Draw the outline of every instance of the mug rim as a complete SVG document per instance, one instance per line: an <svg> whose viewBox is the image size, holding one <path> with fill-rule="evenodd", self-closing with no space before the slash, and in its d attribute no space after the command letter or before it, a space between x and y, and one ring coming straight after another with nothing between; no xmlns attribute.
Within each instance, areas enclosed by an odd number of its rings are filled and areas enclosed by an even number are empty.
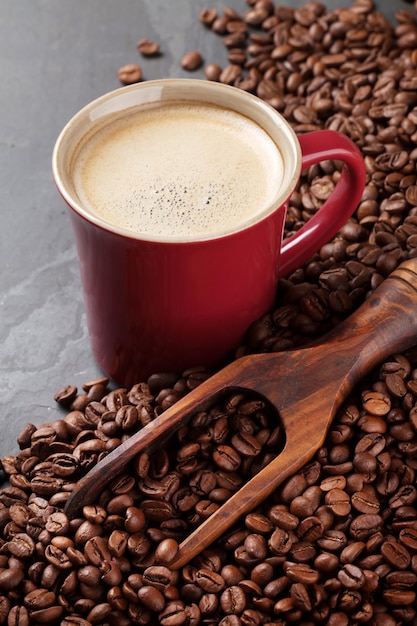
<svg viewBox="0 0 417 626"><path fill-rule="evenodd" d="M52 172L55 185L70 209L92 224L109 232L129 239L170 244L189 243L220 239L244 231L265 220L277 211L282 210L298 182L302 167L301 147L294 131L287 120L272 106L255 95L233 86L208 80L192 78L164 78L141 82L115 89L96 98L83 107L69 119L57 137L52 154ZM284 161L284 180L277 190L264 210L241 222L237 226L212 234L193 236L166 237L137 232L113 224L94 213L80 202L70 180L70 167L75 150L97 123L108 115L154 102L175 100L206 102L234 110L254 121L266 132L276 145ZM284 156L282 143L278 144L278 138L286 141L286 152ZM203 99L195 95L202 92L207 97ZM194 97L187 97L187 93L192 93ZM84 124L84 132L79 131Z"/></svg>

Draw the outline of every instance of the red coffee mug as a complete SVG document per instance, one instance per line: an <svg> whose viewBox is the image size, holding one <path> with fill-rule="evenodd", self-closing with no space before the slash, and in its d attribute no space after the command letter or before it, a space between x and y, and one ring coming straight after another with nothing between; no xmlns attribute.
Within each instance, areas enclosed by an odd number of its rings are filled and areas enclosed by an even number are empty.
<svg viewBox="0 0 417 626"><path fill-rule="evenodd" d="M278 278L289 274L309 259L318 249L332 238L355 210L361 198L365 183L365 169L360 152L346 136L333 131L317 131L296 137L290 126L277 111L255 96L233 87L203 80L166 79L146 82L117 90L99 98L85 107L68 122L57 140L53 155L53 174L58 189L69 207L77 246L92 349L98 364L109 377L125 387L146 379L151 373L172 371L179 372L196 365L217 366L241 343L250 324L272 308L275 300ZM96 215L80 200L74 188L73 161L77 146L96 125L125 112L172 101L209 103L236 111L257 123L273 140L281 152L284 165L284 180L277 184L277 191L267 210L253 220L220 235L174 240L142 235L112 225ZM326 160L338 160L344 163L340 178L330 197L304 227L283 243L283 233L288 201L297 184L302 170L315 163Z"/></svg>

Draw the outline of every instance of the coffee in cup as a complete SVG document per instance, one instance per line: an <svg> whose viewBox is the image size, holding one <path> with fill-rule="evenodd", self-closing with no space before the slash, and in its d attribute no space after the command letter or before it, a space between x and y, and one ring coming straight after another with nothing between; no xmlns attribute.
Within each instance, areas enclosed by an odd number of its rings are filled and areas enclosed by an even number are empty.
<svg viewBox="0 0 417 626"><path fill-rule="evenodd" d="M174 240L191 240L214 237L237 230L261 216L268 208L283 178L283 157L274 140L254 121L236 111L208 103L176 101L164 103L156 103L118 115L94 126L78 147L73 160L74 187L81 203L105 222L151 239Z"/></svg>

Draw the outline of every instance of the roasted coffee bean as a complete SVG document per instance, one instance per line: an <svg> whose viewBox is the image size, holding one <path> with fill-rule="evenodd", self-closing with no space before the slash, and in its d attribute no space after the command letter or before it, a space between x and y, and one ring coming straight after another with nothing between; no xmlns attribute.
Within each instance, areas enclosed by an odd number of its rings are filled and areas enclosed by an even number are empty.
<svg viewBox="0 0 417 626"><path fill-rule="evenodd" d="M30 622L29 618L29 614L25 606L15 605L10 610L8 615L7 624L13 626L29 626Z"/></svg>
<svg viewBox="0 0 417 626"><path fill-rule="evenodd" d="M233 585L226 588L222 593L220 597L220 605L222 609L226 615L238 615L242 613L246 607L246 597L245 593L241 587L237 585Z"/></svg>
<svg viewBox="0 0 417 626"><path fill-rule="evenodd" d="M310 516L314 514L316 508L310 498L304 495L296 496L292 501L290 505L290 512L297 516L299 518Z"/></svg>
<svg viewBox="0 0 417 626"><path fill-rule="evenodd" d="M337 556L329 552L322 551L314 560L314 565L317 570L326 574L333 572L337 568L339 564L339 560Z"/></svg>
<svg viewBox="0 0 417 626"><path fill-rule="evenodd" d="M359 541L355 541L350 543L341 551L340 556L340 561L342 564L355 562L358 557L362 554L366 546L365 542Z"/></svg>
<svg viewBox="0 0 417 626"><path fill-rule="evenodd" d="M65 406L69 406L76 396L78 391L76 386L72 385L66 385L54 394L54 400L60 404Z"/></svg>
<svg viewBox="0 0 417 626"><path fill-rule="evenodd" d="M51 514L47 519L45 525L45 529L53 535L64 535L68 532L69 528L69 521L67 515L62 512L58 511Z"/></svg>
<svg viewBox="0 0 417 626"><path fill-rule="evenodd" d="M203 59L201 55L198 51L193 50L188 52L182 57L181 64L182 68L188 71L194 71L198 69L203 63Z"/></svg>
<svg viewBox="0 0 417 626"><path fill-rule="evenodd" d="M133 506L129 506L125 509L124 516L124 526L127 532L131 533L135 533L142 530L144 528L146 521L145 516L143 512L140 508Z"/></svg>
<svg viewBox="0 0 417 626"><path fill-rule="evenodd" d="M409 552L405 546L393 538L387 538L383 543L381 547L381 553L384 558L388 563L390 565L396 569L403 570L407 569L410 564L411 560L411 556Z"/></svg>
<svg viewBox="0 0 417 626"><path fill-rule="evenodd" d="M59 570L67 570L72 567L72 563L67 554L62 550L56 546L52 544L46 546L45 551L45 557L49 563L50 563Z"/></svg>
<svg viewBox="0 0 417 626"><path fill-rule="evenodd" d="M169 565L174 559L177 555L179 547L177 542L172 538L168 538L162 540L159 544L155 552L155 560L163 565Z"/></svg>
<svg viewBox="0 0 417 626"><path fill-rule="evenodd" d="M346 476L331 476L323 479L320 484L320 489L325 492L329 492L333 489L339 489L343 490L346 486Z"/></svg>
<svg viewBox="0 0 417 626"><path fill-rule="evenodd" d="M208 8L201 10L198 17L201 23L202 23L207 26L211 26L216 18L217 18L218 14L217 10L213 8L210 9Z"/></svg>
<svg viewBox="0 0 417 626"><path fill-rule="evenodd" d="M8 507L15 503L20 502L27 502L27 494L23 490L16 487L11 486L9 487L5 487L0 494L0 502L4 507ZM5 466L3 462L3 469L5 469Z"/></svg>
<svg viewBox="0 0 417 626"><path fill-rule="evenodd" d="M252 533L248 535L245 539L244 543L244 547L249 556L254 558L257 560L261 560L266 558L268 554L268 546L266 538L259 534Z"/></svg>
<svg viewBox="0 0 417 626"><path fill-rule="evenodd" d="M226 84L231 85L235 84L237 80L238 80L242 73L242 69L240 64L235 63L231 63L225 67L222 71L219 77L219 82ZM231 36L235 39L235 34ZM240 34L237 35L240 37Z"/></svg>
<svg viewBox="0 0 417 626"><path fill-rule="evenodd" d="M0 598L0 622L5 623L7 623L7 618L9 614L11 607L11 603L9 599L5 595L1 595Z"/></svg>
<svg viewBox="0 0 417 626"><path fill-rule="evenodd" d="M232 445L239 454L245 457L251 457L255 456L259 453L261 449L261 445L257 439L253 436L248 433L242 432L241 433L237 433L232 436L231 441Z"/></svg>
<svg viewBox="0 0 417 626"><path fill-rule="evenodd" d="M126 550L128 544L128 540L129 536L127 532L117 529L113 530L108 539L108 547L110 554L114 557L119 557L123 556Z"/></svg>
<svg viewBox="0 0 417 626"><path fill-rule="evenodd" d="M207 79L211 81L217 81L217 83L220 79L220 76L222 72L222 69L218 64L210 63L205 66L204 70L204 74Z"/></svg>
<svg viewBox="0 0 417 626"><path fill-rule="evenodd" d="M319 577L319 573L316 570L305 564L299 563L292 563L288 562L285 568L285 573L288 578L294 582L299 582L305 584L312 584L316 583Z"/></svg>
<svg viewBox="0 0 417 626"><path fill-rule="evenodd" d="M286 555L289 551L294 541L293 537L289 531L279 528L277 528L272 534L269 539L268 545L273 554L280 556Z"/></svg>
<svg viewBox="0 0 417 626"><path fill-rule="evenodd" d="M415 591L396 589L385 589L382 593L383 598L389 605L400 606L406 605L404 606L411 605L415 601L416 595Z"/></svg>
<svg viewBox="0 0 417 626"><path fill-rule="evenodd" d="M160 522L170 519L174 516L174 511L173 506L168 502L156 501L148 499L141 502L141 510L144 514L147 519Z"/></svg>
<svg viewBox="0 0 417 626"><path fill-rule="evenodd" d="M165 608L159 615L159 621L162 626L180 626L185 623L187 618L187 614L183 602L177 600L167 603Z"/></svg>
<svg viewBox="0 0 417 626"><path fill-rule="evenodd" d="M359 454L359 453L366 452L371 454L374 456L378 456L384 449L386 445L386 441L384 436L380 433L370 433L363 436L359 441L355 447L355 452Z"/></svg>
<svg viewBox="0 0 417 626"><path fill-rule="evenodd" d="M317 551L313 543L306 541L295 541L292 545L289 554L289 558L294 561L298 563L308 563L312 561L316 555Z"/></svg>
<svg viewBox="0 0 417 626"><path fill-rule="evenodd" d="M98 505L87 505L83 507L83 515L86 519L88 521L94 524L102 524L106 518L107 514L106 510L102 507Z"/></svg>
<svg viewBox="0 0 417 626"><path fill-rule="evenodd" d="M344 532L340 530L334 529L329 529L324 531L322 537L316 541L323 550L333 552L342 550L346 546L348 541Z"/></svg>
<svg viewBox="0 0 417 626"><path fill-rule="evenodd" d="M142 38L137 44L137 48L140 53L144 56L148 57L153 56L157 56L160 52L160 45L157 43L146 38Z"/></svg>
<svg viewBox="0 0 417 626"><path fill-rule="evenodd" d="M162 590L166 589L171 583L172 576L170 571L167 567L155 565L147 567L143 573L143 581L148 584Z"/></svg>
<svg viewBox="0 0 417 626"><path fill-rule="evenodd" d="M387 471L377 478L376 483L376 489L379 494L387 496L390 496L395 493L398 488L399 484L399 476L395 472ZM353 503L353 496L352 501Z"/></svg>
<svg viewBox="0 0 417 626"><path fill-rule="evenodd" d="M296 515L291 513L286 506L275 505L271 508L269 512L269 517L272 523L277 526L285 530L294 530L298 527L299 520Z"/></svg>
<svg viewBox="0 0 417 626"><path fill-rule="evenodd" d="M362 570L358 567L350 563L346 563L343 567L338 573L338 579L345 588L352 589L361 589L364 585L366 580Z"/></svg>
<svg viewBox="0 0 417 626"><path fill-rule="evenodd" d="M305 477L301 474L296 474L286 482L284 486L281 491L281 498L284 503L288 503L292 502L294 498L301 495L307 486L307 482Z"/></svg>
<svg viewBox="0 0 417 626"><path fill-rule="evenodd" d="M7 524L5 528L12 531L9 543L7 544L8 552L18 558L25 558L30 556L34 553L35 547L35 543L31 536L21 531L22 529L18 523L12 521Z"/></svg>
<svg viewBox="0 0 417 626"><path fill-rule="evenodd" d="M65 478L71 476L76 473L79 467L79 461L74 455L69 453L62 452L51 455L48 459L52 464L51 469L54 475L58 477Z"/></svg>
<svg viewBox="0 0 417 626"><path fill-rule="evenodd" d="M117 410L115 417L115 421L118 426L124 431L133 431L137 426L139 420L137 408L134 406L124 405Z"/></svg>
<svg viewBox="0 0 417 626"><path fill-rule="evenodd" d="M266 534L270 533L273 529L271 522L268 517L259 513L249 513L245 518L245 525L250 531L262 534Z"/></svg>
<svg viewBox="0 0 417 626"><path fill-rule="evenodd" d="M219 574L210 570L205 569L201 569L196 572L194 578L195 582L206 592L215 593L223 590L225 585L224 580Z"/></svg>
<svg viewBox="0 0 417 626"><path fill-rule="evenodd" d="M411 526L407 527L407 526L401 530L399 534L399 540L408 550L413 552L417 552L417 528Z"/></svg>
<svg viewBox="0 0 417 626"><path fill-rule="evenodd" d="M375 533L380 531L383 527L383 521L382 517L376 514L361 514L353 519L350 525L350 533L352 537L356 540L364 540L368 538Z"/></svg>
<svg viewBox="0 0 417 626"><path fill-rule="evenodd" d="M136 64L127 64L121 67L118 72L118 77L119 81L126 85L136 83L141 81L142 77L142 69Z"/></svg>
<svg viewBox="0 0 417 626"><path fill-rule="evenodd" d="M351 509L351 504L349 495L343 490L338 488L334 488L327 492L325 497L325 501L326 505L330 508L335 515L340 516L345 516L349 514Z"/></svg>
<svg viewBox="0 0 417 626"><path fill-rule="evenodd" d="M213 459L217 466L221 469L232 472L236 471L239 467L241 463L241 458L237 451L230 446L226 445L218 445L213 452Z"/></svg>
<svg viewBox="0 0 417 626"><path fill-rule="evenodd" d="M389 501L389 506L395 509L402 506L407 505L413 504L417 499L417 489L412 485L402 485L398 490L395 495L392 496Z"/></svg>
<svg viewBox="0 0 417 626"><path fill-rule="evenodd" d="M321 537L324 531L324 527L322 522L319 517L314 516L310 516L303 519L300 523L298 527L296 532L298 537L302 540L311 542L316 540Z"/></svg>
<svg viewBox="0 0 417 626"><path fill-rule="evenodd" d="M16 588L20 584L24 577L24 570L20 568L0 568L0 590L3 592L7 592L12 590Z"/></svg>
<svg viewBox="0 0 417 626"><path fill-rule="evenodd" d="M145 585L138 590L138 599L143 603L145 607L149 609L153 612L159 612L163 610L166 604L164 596L159 590L152 586L148 585Z"/></svg>
<svg viewBox="0 0 417 626"><path fill-rule="evenodd" d="M369 514L378 513L380 508L380 504L375 490L369 490L365 491L359 491L352 494L351 499L352 506L361 513L365 514Z"/></svg>
<svg viewBox="0 0 417 626"><path fill-rule="evenodd" d="M87 560L94 565L99 565L104 560L110 560L111 557L106 540L102 537L93 535L85 542L84 549L84 553Z"/></svg>

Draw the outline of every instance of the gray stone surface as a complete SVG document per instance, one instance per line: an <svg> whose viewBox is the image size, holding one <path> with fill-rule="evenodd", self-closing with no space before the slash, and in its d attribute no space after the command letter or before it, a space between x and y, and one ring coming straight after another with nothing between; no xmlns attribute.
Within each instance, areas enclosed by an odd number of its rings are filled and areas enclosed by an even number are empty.
<svg viewBox="0 0 417 626"><path fill-rule="evenodd" d="M196 48L210 61L225 63L225 50L217 37L198 23L197 17L200 9L209 6L224 7L226 3L241 12L248 8L244 0L217 1L186 0L0 0L0 209L1 215L0 240L0 457L17 451L16 436L27 422L39 424L61 415L53 400L53 393L65 383L78 384L101 374L90 353L74 243L65 206L55 188L51 173L51 154L56 137L67 120L89 101L120 86L116 76L118 68L125 63L138 62L142 65L145 79L190 76L180 68L180 59L186 51ZM136 43L142 36L160 42L163 55L156 59L141 60L136 50ZM393 21L395 10L412 6L402 0L378 0L377 4ZM350 5L349 0L325 1L329 8ZM286 0L281 4L299 7L303 2L296 0ZM192 76L202 77L201 70Z"/></svg>

